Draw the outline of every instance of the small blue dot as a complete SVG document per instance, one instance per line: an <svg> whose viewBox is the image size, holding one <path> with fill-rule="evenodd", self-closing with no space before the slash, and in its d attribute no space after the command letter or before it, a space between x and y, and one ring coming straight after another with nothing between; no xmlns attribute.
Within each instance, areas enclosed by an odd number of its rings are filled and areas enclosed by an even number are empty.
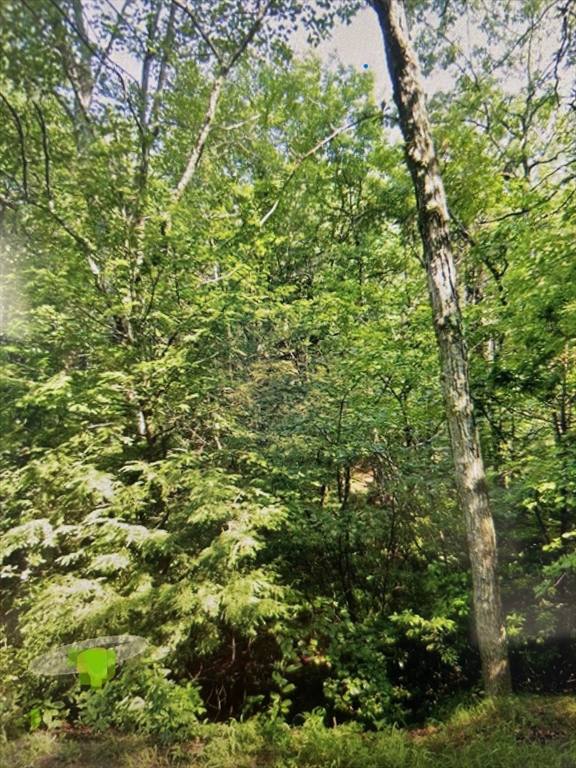
<svg viewBox="0 0 576 768"><path fill-rule="evenodd" d="M367 69L369 65L368 64L364 64L364 68Z"/></svg>

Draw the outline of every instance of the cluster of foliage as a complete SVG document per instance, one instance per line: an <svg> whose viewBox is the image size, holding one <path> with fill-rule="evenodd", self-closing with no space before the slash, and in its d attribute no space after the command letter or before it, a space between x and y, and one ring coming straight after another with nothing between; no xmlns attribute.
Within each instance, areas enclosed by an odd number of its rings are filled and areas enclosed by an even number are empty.
<svg viewBox="0 0 576 768"><path fill-rule="evenodd" d="M226 3L144 0L92 18L79 0L41 1L33 5L7 0L0 10L0 232L5 302L2 319L0 404L2 517L0 521L3 607L0 704L10 730L21 726L32 707L40 707L49 728L68 718L100 727L118 725L166 740L192 735L198 718L224 719L264 712L283 719L323 706L328 721L355 720L374 728L422 717L479 685L479 659L473 643L465 528L457 506L412 194L401 148L385 130L394 118L374 103L370 75L293 59L284 37L299 14L299 3ZM510 91L492 53L503 28L484 27L488 42L465 60L451 43L434 55L461 68L454 89L431 103L454 226L477 412L493 496L516 686L536 690L570 689L576 591L576 429L572 410L575 394L576 278L575 109L559 85L559 66L572 63L565 45L548 70L533 61L541 3L515 4L515 25L526 25L513 66L528 79ZM26 671L31 660L44 651L88 636L140 634L150 642L147 654L124 665L102 691L82 692L73 677L37 679ZM303 19L313 39L328 33L335 12L350 16L355 4L318 3ZM423 38L422 55L435 62ZM440 20L447 40L450 19Z"/></svg>

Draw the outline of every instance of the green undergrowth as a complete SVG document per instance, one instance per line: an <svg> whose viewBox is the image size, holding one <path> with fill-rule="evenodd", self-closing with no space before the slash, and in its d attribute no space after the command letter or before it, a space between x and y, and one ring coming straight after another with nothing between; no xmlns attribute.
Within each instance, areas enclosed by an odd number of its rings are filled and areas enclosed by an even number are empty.
<svg viewBox="0 0 576 768"><path fill-rule="evenodd" d="M576 768L576 697L550 697L516 696L507 699L483 701L472 708L459 708L445 722L431 721L423 728L410 730L393 727L377 732L364 733L357 724L348 724L327 729L320 711L309 715L301 726L291 728L280 722L258 718L224 725L201 725L195 740L169 748L158 746L144 737L121 734L111 730L98 734L86 728L81 730L68 728L53 732L37 731L2 746L0 764L8 768L159 768L171 766L210 768L541 768Z"/></svg>

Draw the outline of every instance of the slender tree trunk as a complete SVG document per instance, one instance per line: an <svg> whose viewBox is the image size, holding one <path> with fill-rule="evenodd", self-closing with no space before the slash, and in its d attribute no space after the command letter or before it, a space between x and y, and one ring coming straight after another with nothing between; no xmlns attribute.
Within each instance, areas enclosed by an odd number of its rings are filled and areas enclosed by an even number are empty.
<svg viewBox="0 0 576 768"><path fill-rule="evenodd" d="M496 540L478 435L475 424L469 387L467 354L456 287L456 275L445 192L433 141L419 63L410 39L404 0L369 0L379 17L393 90L405 144L406 158L416 194L420 234L422 241L441 370L441 378L460 503L465 516L473 583L473 597L476 628L481 656L485 691L488 696L507 695L511 690L506 633L503 621L498 581Z"/></svg>

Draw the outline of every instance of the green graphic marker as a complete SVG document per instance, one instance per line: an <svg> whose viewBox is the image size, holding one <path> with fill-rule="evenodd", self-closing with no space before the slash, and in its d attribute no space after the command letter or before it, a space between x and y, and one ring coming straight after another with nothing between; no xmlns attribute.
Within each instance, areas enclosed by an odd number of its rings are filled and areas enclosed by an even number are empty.
<svg viewBox="0 0 576 768"><path fill-rule="evenodd" d="M103 683L112 679L115 673L116 651L112 648L93 648L83 651L72 649L68 649L68 664L77 668L81 685L89 685L93 689L100 689Z"/></svg>
<svg viewBox="0 0 576 768"><path fill-rule="evenodd" d="M95 690L101 689L103 684L112 679L116 670L116 665L133 656L140 654L148 645L147 641L142 637L126 635L95 638L64 646L49 652L34 660L28 669L35 674L58 675L78 673L80 684L89 686Z"/></svg>
<svg viewBox="0 0 576 768"><path fill-rule="evenodd" d="M41 719L40 708L33 708L30 713L30 722L32 730L36 728L40 725Z"/></svg>

